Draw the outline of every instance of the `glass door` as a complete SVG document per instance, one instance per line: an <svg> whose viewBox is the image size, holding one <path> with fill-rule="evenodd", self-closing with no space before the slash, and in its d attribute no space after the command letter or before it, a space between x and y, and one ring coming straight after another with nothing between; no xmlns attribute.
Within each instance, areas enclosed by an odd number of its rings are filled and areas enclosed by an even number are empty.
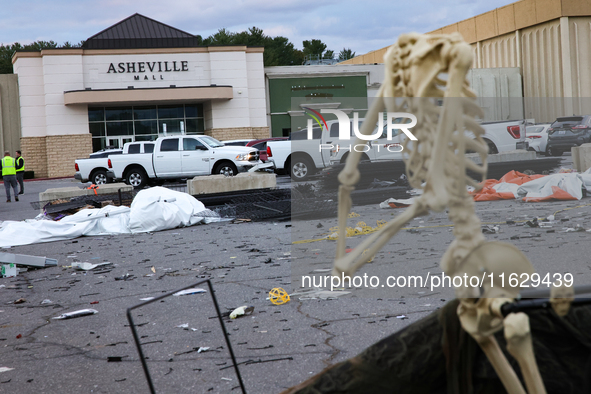
<svg viewBox="0 0 591 394"><path fill-rule="evenodd" d="M134 141L133 137L123 136L125 137L107 137L107 147L110 148L114 149L119 148L123 148L124 143L132 142Z"/></svg>

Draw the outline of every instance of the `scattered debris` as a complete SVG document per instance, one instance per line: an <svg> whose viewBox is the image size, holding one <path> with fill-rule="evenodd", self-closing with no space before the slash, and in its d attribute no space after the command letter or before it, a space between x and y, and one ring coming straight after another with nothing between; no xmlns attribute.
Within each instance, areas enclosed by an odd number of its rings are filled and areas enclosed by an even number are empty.
<svg viewBox="0 0 591 394"><path fill-rule="evenodd" d="M4 372L8 372L9 371L14 370L14 368L4 367L0 367L0 373Z"/></svg>
<svg viewBox="0 0 591 394"><path fill-rule="evenodd" d="M117 281L122 280L126 281L135 279L136 278L135 276L128 273L120 277L115 277L116 282Z"/></svg>
<svg viewBox="0 0 591 394"><path fill-rule="evenodd" d="M50 304L53 302L49 299L45 299L40 303L43 304Z"/></svg>
<svg viewBox="0 0 591 394"><path fill-rule="evenodd" d="M57 317L52 318L54 319L58 319L58 320L75 318L80 317L96 314L99 312L93 309L82 309L84 310L80 310L63 314Z"/></svg>
<svg viewBox="0 0 591 394"><path fill-rule="evenodd" d="M200 353L202 352L206 352L211 348L207 347L199 347L199 348L197 352Z"/></svg>
<svg viewBox="0 0 591 394"><path fill-rule="evenodd" d="M15 277L17 276L17 272L16 265L14 264L6 264L8 265L3 265L2 264L0 273L2 277Z"/></svg>
<svg viewBox="0 0 591 394"><path fill-rule="evenodd" d="M92 270L100 266L109 265L112 263L108 262L100 263L96 264L92 264L87 262L73 262L71 265L73 269L84 271Z"/></svg>
<svg viewBox="0 0 591 394"><path fill-rule="evenodd" d="M286 303L290 301L290 297L286 291L282 288L273 288L269 293L269 300L275 305L280 305Z"/></svg>
<svg viewBox="0 0 591 394"><path fill-rule="evenodd" d="M175 327L177 328L189 329L187 328L189 328L189 324L187 323L182 324Z"/></svg>
<svg viewBox="0 0 591 394"><path fill-rule="evenodd" d="M18 304L25 303L26 301L26 299L24 298L21 298L17 299L17 300L12 303L14 304Z"/></svg>
<svg viewBox="0 0 591 394"><path fill-rule="evenodd" d="M43 268L47 266L57 266L58 262L56 259L52 259L44 257L27 255L19 254L15 254L0 252L0 262L3 263L19 265L34 267Z"/></svg>
<svg viewBox="0 0 591 394"><path fill-rule="evenodd" d="M487 234L496 234L500 232L500 227L498 226L483 226L482 229L482 233Z"/></svg>
<svg viewBox="0 0 591 394"><path fill-rule="evenodd" d="M242 306L237 308L228 316L232 319L235 319L248 313L252 313L254 310L254 306Z"/></svg>
<svg viewBox="0 0 591 394"><path fill-rule="evenodd" d="M184 290L183 290L173 294L173 296L179 296L195 294L203 293L207 292L203 289L199 288L192 288Z"/></svg>

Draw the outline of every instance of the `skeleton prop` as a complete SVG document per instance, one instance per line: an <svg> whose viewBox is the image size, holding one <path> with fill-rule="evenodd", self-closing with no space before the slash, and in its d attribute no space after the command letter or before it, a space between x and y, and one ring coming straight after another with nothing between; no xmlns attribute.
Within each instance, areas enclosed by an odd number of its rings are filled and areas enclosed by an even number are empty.
<svg viewBox="0 0 591 394"><path fill-rule="evenodd" d="M455 288L459 303L457 311L462 327L482 348L508 393L517 394L527 393L492 334L503 329L508 350L518 362L529 394L541 394L546 392L534 357L528 316L521 312L508 314L505 318L501 311L502 305L515 299L519 293L519 287L494 287L485 279L502 274L530 274L535 271L523 253L511 244L486 241L481 231L481 223L474 210L474 203L466 187L479 187L478 182L467 175L467 170L486 178L488 148L482 137L484 131L475 119L483 114L475 100L475 95L469 88L466 75L472 63L472 49L464 42L459 34L445 35L405 34L385 54L385 80L360 129L361 133L367 135L373 131L380 111L413 113L419 121L412 131L418 141L405 140L404 147L406 169L410 186L423 189L423 194L399 216L368 237L352 253L345 254L346 222L352 204L350 195L360 176L357 167L361 157L361 152L352 151L343 170L339 175L339 230L333 275L351 275L367 262L409 221L430 211L440 212L447 209L449 218L454 224L453 232L455 239L442 257L441 268L448 277L468 275L485 278L482 288L464 287ZM479 166L464 156L467 151L479 153L483 164ZM444 99L442 108L436 105L438 99ZM357 138L355 144L363 144L363 140Z"/></svg>

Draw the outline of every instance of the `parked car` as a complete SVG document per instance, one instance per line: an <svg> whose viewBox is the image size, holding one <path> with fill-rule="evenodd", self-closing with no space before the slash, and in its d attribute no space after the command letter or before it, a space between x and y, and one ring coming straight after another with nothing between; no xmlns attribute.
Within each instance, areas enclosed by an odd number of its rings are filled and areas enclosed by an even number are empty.
<svg viewBox="0 0 591 394"><path fill-rule="evenodd" d="M235 140L220 141L225 145L228 146L247 146L248 143L254 140L252 139L237 139Z"/></svg>
<svg viewBox="0 0 591 394"><path fill-rule="evenodd" d="M526 139L528 143L528 150L538 152L536 153L546 154L546 149L548 138L548 130L550 127L550 123L545 124L535 124L526 126Z"/></svg>
<svg viewBox="0 0 591 394"><path fill-rule="evenodd" d="M480 125L485 129L485 133L482 137L489 147L489 154L493 154L522 149L528 149L525 130L527 123L533 123L533 119L527 120L515 120L505 121L483 122Z"/></svg>
<svg viewBox="0 0 591 394"><path fill-rule="evenodd" d="M214 174L235 175L239 172L246 171L261 163L257 151L252 148L237 146L226 146L219 141L209 136L199 135L176 135L172 136L160 137L154 142L153 153L144 153L132 154L128 153L130 143L124 145L124 154L108 157L108 163L109 171L107 175L116 180L123 180L136 188L141 188L146 185L148 181L159 182L169 179L177 179L192 178L199 175L209 175Z"/></svg>
<svg viewBox="0 0 591 394"><path fill-rule="evenodd" d="M269 138L259 139L250 141L245 145L248 147L252 147L258 150L260 160L263 162L268 162L267 151L267 142L272 141L283 141L288 140L288 137L271 137Z"/></svg>
<svg viewBox="0 0 591 394"><path fill-rule="evenodd" d="M545 154L553 156L561 156L565 151L569 151L573 147L582 145L582 144L591 142L591 114L584 116L577 116L559 117L553 122L548 130L548 141Z"/></svg>
<svg viewBox="0 0 591 394"><path fill-rule="evenodd" d="M89 158L75 160L75 170L76 172L74 178L84 183L89 181L96 185L108 184L109 180L107 177L108 165L108 156L113 155L122 154L122 149L104 149L90 154Z"/></svg>

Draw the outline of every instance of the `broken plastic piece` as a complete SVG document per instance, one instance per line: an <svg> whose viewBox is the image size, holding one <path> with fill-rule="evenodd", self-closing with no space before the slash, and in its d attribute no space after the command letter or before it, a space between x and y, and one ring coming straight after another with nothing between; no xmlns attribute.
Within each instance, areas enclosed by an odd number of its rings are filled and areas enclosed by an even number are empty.
<svg viewBox="0 0 591 394"><path fill-rule="evenodd" d="M78 270L86 271L94 269L97 267L111 264L110 262L106 262L97 264L93 264L86 262L73 262L71 266L75 269Z"/></svg>
<svg viewBox="0 0 591 394"><path fill-rule="evenodd" d="M498 226L483 226L482 229L482 233L487 234L495 234L500 232L500 227Z"/></svg>
<svg viewBox="0 0 591 394"><path fill-rule="evenodd" d="M240 316L242 316L248 313L252 313L254 310L254 306L242 306L237 308L228 316L232 319L235 319Z"/></svg>
<svg viewBox="0 0 591 394"><path fill-rule="evenodd" d="M189 328L189 324L187 323L182 324L175 327L179 328L187 329Z"/></svg>
<svg viewBox="0 0 591 394"><path fill-rule="evenodd" d="M20 304L26 302L26 299L22 298L17 299L15 302L14 300L14 304Z"/></svg>
<svg viewBox="0 0 591 394"><path fill-rule="evenodd" d="M282 288L273 288L269 293L269 298L271 302L275 305L280 305L286 303L290 301L290 297L286 291Z"/></svg>
<svg viewBox="0 0 591 394"><path fill-rule="evenodd" d="M208 351L211 348L207 347L199 347L198 351L197 352L199 353Z"/></svg>
<svg viewBox="0 0 591 394"><path fill-rule="evenodd" d="M57 317L52 318L54 319L69 319L96 314L99 312L93 309L82 309L84 310L80 310L63 314Z"/></svg>
<svg viewBox="0 0 591 394"><path fill-rule="evenodd" d="M16 265L14 264L9 264L5 265L2 265L1 270L0 272L2 277L13 277L17 276L17 272Z"/></svg>
<svg viewBox="0 0 591 394"><path fill-rule="evenodd" d="M50 304L53 302L49 299L45 299L40 303L43 304Z"/></svg>
<svg viewBox="0 0 591 394"><path fill-rule="evenodd" d="M203 289L199 288L193 288L189 289L183 290L173 294L173 296L180 296L194 294L204 293L207 292Z"/></svg>
<svg viewBox="0 0 591 394"><path fill-rule="evenodd" d="M4 372L8 372L9 371L14 370L14 368L4 367L0 367L0 373Z"/></svg>

